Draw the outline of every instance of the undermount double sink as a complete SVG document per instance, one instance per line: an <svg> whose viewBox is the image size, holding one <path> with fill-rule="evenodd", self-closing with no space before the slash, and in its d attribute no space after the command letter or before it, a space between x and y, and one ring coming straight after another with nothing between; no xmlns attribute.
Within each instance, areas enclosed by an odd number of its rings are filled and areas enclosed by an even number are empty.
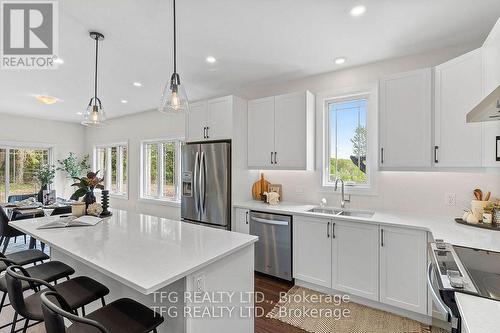
<svg viewBox="0 0 500 333"><path fill-rule="evenodd" d="M375 214L372 212L359 211L345 210L340 209L324 208L315 208L308 210L308 212L317 213L328 215L337 216L346 216L353 217L366 218L370 218Z"/></svg>

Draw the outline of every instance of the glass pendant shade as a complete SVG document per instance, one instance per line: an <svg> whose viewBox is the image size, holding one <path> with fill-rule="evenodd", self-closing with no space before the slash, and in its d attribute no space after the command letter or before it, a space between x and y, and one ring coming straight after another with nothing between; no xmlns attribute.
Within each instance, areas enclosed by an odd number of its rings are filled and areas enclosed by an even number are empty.
<svg viewBox="0 0 500 333"><path fill-rule="evenodd" d="M189 112L189 104L188 100L187 95L183 86L181 85L179 76L177 73L173 73L170 82L166 84L161 99L159 110L160 112L171 115Z"/></svg>
<svg viewBox="0 0 500 333"><path fill-rule="evenodd" d="M93 127L101 127L105 125L106 119L105 113L99 100L93 103L93 98L87 108L83 113L82 120L81 124L86 126Z"/></svg>

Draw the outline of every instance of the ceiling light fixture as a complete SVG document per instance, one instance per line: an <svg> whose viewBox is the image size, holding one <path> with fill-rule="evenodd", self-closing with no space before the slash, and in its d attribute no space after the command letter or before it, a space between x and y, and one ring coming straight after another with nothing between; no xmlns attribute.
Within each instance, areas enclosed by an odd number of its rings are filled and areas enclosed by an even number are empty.
<svg viewBox="0 0 500 333"><path fill-rule="evenodd" d="M335 64L340 65L344 64L347 60L345 57L339 57L334 59Z"/></svg>
<svg viewBox="0 0 500 333"><path fill-rule="evenodd" d="M133 82L133 85L136 87L142 87L142 83L138 82Z"/></svg>
<svg viewBox="0 0 500 333"><path fill-rule="evenodd" d="M97 127L104 125L106 119L101 100L97 97L98 85L98 51L99 41L104 39L104 35L98 32L90 32L90 36L95 42L95 62L94 85L94 96L91 98L86 110L84 111L83 115L83 119L81 123L86 126Z"/></svg>
<svg viewBox="0 0 500 333"><path fill-rule="evenodd" d="M181 83L179 74L177 73L176 44L176 0L173 0L173 74L172 74L169 82L165 85L161 99L159 111L168 114L172 114L185 113L189 112L189 102L184 87Z"/></svg>
<svg viewBox="0 0 500 333"><path fill-rule="evenodd" d="M39 102L46 105L51 105L56 103L60 100L57 98L52 96L40 95L36 95L35 97L37 100Z"/></svg>
<svg viewBox="0 0 500 333"><path fill-rule="evenodd" d="M211 56L208 56L206 59L207 62L212 64L216 62L217 61L215 57Z"/></svg>
<svg viewBox="0 0 500 333"><path fill-rule="evenodd" d="M121 103L126 104L128 103L128 100L123 99L122 98Z"/></svg>
<svg viewBox="0 0 500 333"><path fill-rule="evenodd" d="M358 5L358 6L353 7L350 12L351 16L356 17L363 15L366 11L366 7L362 5Z"/></svg>

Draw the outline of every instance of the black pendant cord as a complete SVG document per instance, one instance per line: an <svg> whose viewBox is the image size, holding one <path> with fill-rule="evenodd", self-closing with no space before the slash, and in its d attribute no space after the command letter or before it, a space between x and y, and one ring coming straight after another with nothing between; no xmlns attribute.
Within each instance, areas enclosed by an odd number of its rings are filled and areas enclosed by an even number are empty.
<svg viewBox="0 0 500 333"><path fill-rule="evenodd" d="M176 0L173 0L173 34L174 32L173 41L174 56L173 60L174 68L174 73L176 73Z"/></svg>
<svg viewBox="0 0 500 333"><path fill-rule="evenodd" d="M97 35L95 39L96 41L95 62L95 68L94 87L94 96L95 100L94 101L94 105L97 105L98 98L97 95L98 74L98 46L99 38Z"/></svg>

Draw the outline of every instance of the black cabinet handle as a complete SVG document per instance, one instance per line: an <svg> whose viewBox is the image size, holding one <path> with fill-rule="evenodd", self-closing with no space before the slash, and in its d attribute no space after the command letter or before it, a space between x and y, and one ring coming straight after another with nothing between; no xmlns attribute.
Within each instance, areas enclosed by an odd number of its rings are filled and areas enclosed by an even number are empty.
<svg viewBox="0 0 500 333"><path fill-rule="evenodd" d="M435 147L434 145L434 163L439 163L438 156L437 158L437 153L439 148L440 147L436 145Z"/></svg>
<svg viewBox="0 0 500 333"><path fill-rule="evenodd" d="M204 127L203 130L203 134L204 138L207 138L206 131L206 127Z"/></svg>
<svg viewBox="0 0 500 333"><path fill-rule="evenodd" d="M327 238L330 238L330 226L331 222L329 221L328 220L327 227Z"/></svg>
<svg viewBox="0 0 500 333"><path fill-rule="evenodd" d="M274 152L274 164L275 164L279 163L277 161L277 152Z"/></svg>
<svg viewBox="0 0 500 333"><path fill-rule="evenodd" d="M210 138L209 133L209 131L210 127L206 127L206 131L207 135L206 133L206 138Z"/></svg>
<svg viewBox="0 0 500 333"><path fill-rule="evenodd" d="M271 154L271 164L274 164L273 159L273 152L269 153Z"/></svg>
<svg viewBox="0 0 500 333"><path fill-rule="evenodd" d="M246 224L250 223L249 222L248 219L249 213L250 212L246 211Z"/></svg>
<svg viewBox="0 0 500 333"><path fill-rule="evenodd" d="M332 238L336 238L335 233L335 227L336 223L333 223L332 226Z"/></svg>
<svg viewBox="0 0 500 333"><path fill-rule="evenodd" d="M381 148L381 164L385 163L384 162L384 148Z"/></svg>
<svg viewBox="0 0 500 333"><path fill-rule="evenodd" d="M384 247L384 229L381 229L381 246Z"/></svg>

